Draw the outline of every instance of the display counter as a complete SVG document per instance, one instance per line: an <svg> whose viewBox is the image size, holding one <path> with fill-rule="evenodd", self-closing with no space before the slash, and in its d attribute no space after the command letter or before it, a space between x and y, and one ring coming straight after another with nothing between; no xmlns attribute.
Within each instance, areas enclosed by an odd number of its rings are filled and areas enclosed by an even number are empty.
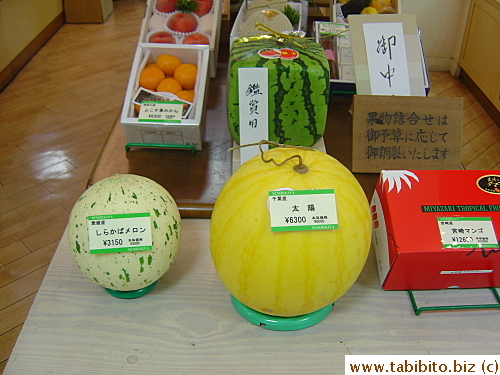
<svg viewBox="0 0 500 375"><path fill-rule="evenodd" d="M417 316L405 291L383 291L380 287L373 250L357 282L335 304L331 313L320 323L299 331L273 331L248 323L232 306L230 295L220 281L213 266L209 246L209 217L218 192L231 173L231 154L226 150L233 145L226 130L224 99L227 59L219 58L219 72L210 83L204 150L194 154L188 151L133 148L126 153L120 123L116 124L89 181L90 184L115 173L137 173L156 180L167 188L177 201L182 215L182 236L178 255L172 266L151 291L141 298L128 300L115 298L83 275L72 258L65 232L58 247L5 369L4 374L186 374L343 374L345 355L392 354L416 355L442 354L497 355L500 351L498 309L485 309L425 312ZM327 129L324 138L327 152L350 168L352 136L350 108L352 97L336 95L331 99ZM489 290L449 290L445 291L414 292L420 304L453 304L494 302ZM378 176L374 174L356 174L369 199Z"/></svg>
<svg viewBox="0 0 500 375"><path fill-rule="evenodd" d="M215 272L209 250L209 219L183 219L181 244L176 261L150 293L138 299L128 300L117 299L85 277L77 267L68 248L66 236L62 238L5 370L4 375L25 374L219 374L343 374L345 355L391 354L420 355L436 354L471 355L498 355L500 347L497 309L425 312L416 317L405 291L383 291L379 285L375 259L372 252L359 278L352 288L336 302L331 313L317 325L298 331L272 331L253 325L241 317L232 306L230 296ZM490 291L485 290L414 292L419 303L432 302L435 297L448 304L466 296L473 304L475 296L484 301Z"/></svg>

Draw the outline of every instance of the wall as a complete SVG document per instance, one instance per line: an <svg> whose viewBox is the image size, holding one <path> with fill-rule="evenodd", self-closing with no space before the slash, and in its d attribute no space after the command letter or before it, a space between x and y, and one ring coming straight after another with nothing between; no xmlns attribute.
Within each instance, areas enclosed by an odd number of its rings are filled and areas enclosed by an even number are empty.
<svg viewBox="0 0 500 375"><path fill-rule="evenodd" d="M417 24L421 32L423 47L428 69L431 71L449 71L456 77L459 73L458 61L465 28L470 0L400 0L402 12L406 14L416 14Z"/></svg>
<svg viewBox="0 0 500 375"><path fill-rule="evenodd" d="M34 38L44 30L57 16L63 12L63 4L62 0L0 0L0 71L4 70Z"/></svg>

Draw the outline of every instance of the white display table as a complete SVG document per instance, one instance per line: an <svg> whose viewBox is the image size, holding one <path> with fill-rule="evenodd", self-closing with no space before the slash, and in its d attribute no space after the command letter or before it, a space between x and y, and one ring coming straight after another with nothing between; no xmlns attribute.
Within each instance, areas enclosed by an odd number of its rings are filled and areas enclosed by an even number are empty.
<svg viewBox="0 0 500 375"><path fill-rule="evenodd" d="M128 300L117 299L84 277L73 260L65 236L61 241L5 370L5 375L22 374L148 374L339 374L344 373L344 356L351 354L482 354L500 354L500 311L496 309L425 312L418 316L414 314L407 293L403 291L384 291L380 288L372 252L360 277L354 286L336 302L330 315L317 325L298 331L272 331L251 324L241 317L232 306L229 295L214 270L209 249L209 219L182 219L183 230L181 246L175 263L150 293L138 299ZM482 302L494 302L489 290L456 291L418 292L416 296L423 304L439 293L440 303L449 304L462 295L470 294L468 302L477 303L474 296L479 294Z"/></svg>

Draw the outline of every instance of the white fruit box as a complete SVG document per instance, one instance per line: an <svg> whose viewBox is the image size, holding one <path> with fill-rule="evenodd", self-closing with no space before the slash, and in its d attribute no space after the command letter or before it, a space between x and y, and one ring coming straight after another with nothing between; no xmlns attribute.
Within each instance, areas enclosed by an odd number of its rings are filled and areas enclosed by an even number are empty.
<svg viewBox="0 0 500 375"><path fill-rule="evenodd" d="M208 73L209 47L205 45L144 44L143 44L139 42L134 58L121 116L121 121L127 144L137 144L166 146L171 145L175 147L184 146L197 150L201 150L206 109L206 94L208 86ZM186 116L177 122L143 122L139 120L133 101L140 89L139 82L139 76L145 65L154 62L160 54L167 54L179 57L183 63L196 64L198 68L196 81L194 102Z"/></svg>
<svg viewBox="0 0 500 375"><path fill-rule="evenodd" d="M342 4L335 0L330 0L330 22L314 21L313 34L326 50L331 50L327 55L332 72L331 85L331 91L339 93L356 93L354 70L354 65L347 19L343 14L341 8ZM397 14L401 14L401 0L392 0L392 6ZM338 34L330 37L326 37L325 29ZM342 32L342 27L346 29ZM333 56L329 55L333 52Z"/></svg>
<svg viewBox="0 0 500 375"><path fill-rule="evenodd" d="M195 15L198 22L198 28L190 33L184 33L172 32L166 25L169 17L178 12L166 13L161 13L156 10L156 0L148 0L146 11L143 18L139 38L139 43L148 43L149 38L153 33L161 31L170 32L173 36L175 40L175 45L182 44L183 38L190 34L196 33L200 33L208 37L209 41L209 73L211 78L216 76L218 56L220 33L222 9L222 0L213 0L213 5L211 11L207 14L201 17ZM154 45L166 43L150 43Z"/></svg>
<svg viewBox="0 0 500 375"><path fill-rule="evenodd" d="M354 62L352 52L350 34L348 24L341 10L340 4L335 0L331 0L331 7L330 22L319 21L315 21L313 27L313 36L317 38L316 41L321 44L327 53L327 57L331 68L331 91L335 93L356 93L355 77L354 72ZM426 92L430 91L430 86L425 58L423 51L423 47L420 42L422 58L422 68ZM397 14L402 14L401 6L402 0L393 0L393 7Z"/></svg>
<svg viewBox="0 0 500 375"><path fill-rule="evenodd" d="M250 0L244 0L241 5L240 10L239 10L230 33L230 45L232 45L233 41L238 38L245 35L240 35L240 29L244 24L248 17L247 10L250 5L252 1ZM299 12L300 16L300 20L299 25L297 30L286 30L289 31L300 31L307 32L308 10L309 5L307 0L302 0L300 1L290 1L289 4L292 8Z"/></svg>
<svg viewBox="0 0 500 375"><path fill-rule="evenodd" d="M339 1L335 0L330 0L330 20L334 22L346 23L347 17L344 17L344 16L341 9L342 4ZM402 0L392 0L392 7L396 12L398 14L402 14Z"/></svg>

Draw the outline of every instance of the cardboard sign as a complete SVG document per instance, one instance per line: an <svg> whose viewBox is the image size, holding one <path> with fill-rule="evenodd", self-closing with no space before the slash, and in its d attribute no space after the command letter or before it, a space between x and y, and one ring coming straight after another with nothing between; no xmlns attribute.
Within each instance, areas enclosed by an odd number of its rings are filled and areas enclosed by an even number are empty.
<svg viewBox="0 0 500 375"><path fill-rule="evenodd" d="M353 126L352 171L360 173L379 173L384 169L406 169L439 170L461 169L460 161L462 120L463 116L463 98L430 97L355 95L353 107Z"/></svg>
<svg viewBox="0 0 500 375"><path fill-rule="evenodd" d="M363 95L384 95L425 96L425 86L426 74L415 15L406 14L378 14L376 15L349 15L349 23L357 93Z"/></svg>

